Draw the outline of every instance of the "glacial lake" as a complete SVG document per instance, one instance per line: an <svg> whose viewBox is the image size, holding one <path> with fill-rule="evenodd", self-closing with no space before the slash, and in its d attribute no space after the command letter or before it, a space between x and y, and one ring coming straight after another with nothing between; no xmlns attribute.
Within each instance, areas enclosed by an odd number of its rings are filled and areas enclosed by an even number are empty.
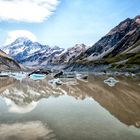
<svg viewBox="0 0 140 140"><path fill-rule="evenodd" d="M72 78L66 79L61 79L64 84L57 86L55 86L48 84L49 76L42 80L37 80L35 81L29 78L26 78L21 81L12 78L6 77L0 77L0 140L140 140L140 80L135 77L131 77L119 76L114 78L119 81L112 87L105 83L104 84L104 80L108 78L108 76L96 76L90 75L87 81L83 81Z"/></svg>

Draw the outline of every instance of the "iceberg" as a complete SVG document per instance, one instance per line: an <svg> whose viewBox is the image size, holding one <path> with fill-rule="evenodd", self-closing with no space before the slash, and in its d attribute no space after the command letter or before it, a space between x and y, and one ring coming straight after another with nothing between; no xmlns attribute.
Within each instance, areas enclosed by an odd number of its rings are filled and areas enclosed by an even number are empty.
<svg viewBox="0 0 140 140"><path fill-rule="evenodd" d="M126 71L125 76L129 76L131 75L127 72Z"/></svg>
<svg viewBox="0 0 140 140"><path fill-rule="evenodd" d="M31 74L30 77L32 80L41 80L46 78L46 75L44 74Z"/></svg>
<svg viewBox="0 0 140 140"><path fill-rule="evenodd" d="M88 82L87 78L88 80L88 75L86 74L76 74L76 78L79 80L83 81L84 82Z"/></svg>
<svg viewBox="0 0 140 140"><path fill-rule="evenodd" d="M0 72L0 77L7 77L12 73L8 72L2 72L4 71Z"/></svg>
<svg viewBox="0 0 140 140"><path fill-rule="evenodd" d="M115 86L115 84L119 82L119 81L113 78L114 77L109 77L108 79L104 80L104 83L111 87Z"/></svg>
<svg viewBox="0 0 140 140"><path fill-rule="evenodd" d="M58 77L57 79L53 79L48 81L48 84L52 86L54 88L56 88L56 86L64 84L63 83Z"/></svg>
<svg viewBox="0 0 140 140"><path fill-rule="evenodd" d="M9 77L12 77L16 79L21 81L22 79L26 78L27 74L24 72L20 72L18 73L13 73L9 74Z"/></svg>

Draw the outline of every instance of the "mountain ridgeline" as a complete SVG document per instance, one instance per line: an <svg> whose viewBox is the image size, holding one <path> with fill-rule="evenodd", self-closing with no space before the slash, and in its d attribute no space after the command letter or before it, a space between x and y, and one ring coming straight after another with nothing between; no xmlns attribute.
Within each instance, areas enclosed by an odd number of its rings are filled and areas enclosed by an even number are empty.
<svg viewBox="0 0 140 140"><path fill-rule="evenodd" d="M137 65L139 70L140 60L140 16L137 16L133 19L127 18L127 19L123 21L118 25L114 28L107 34L103 37L96 43L93 46L86 50L86 52L77 57L76 62L79 64L97 64L95 65L102 64L112 64L111 67L118 68L125 67L125 68L129 67L130 68Z"/></svg>
<svg viewBox="0 0 140 140"><path fill-rule="evenodd" d="M11 57L1 50L0 51L0 70L21 70L21 65Z"/></svg>
<svg viewBox="0 0 140 140"><path fill-rule="evenodd" d="M2 47L2 50L12 57L17 61L22 64L26 66L34 67L38 66L39 67L56 66L65 65L65 69L70 70L81 70L83 67L83 70L89 70L89 68L93 70L98 66L107 66L104 68L113 69L121 69L119 68L128 69L135 69L139 70L140 68L140 16L137 16L133 19L127 18L114 28L91 47L89 47L83 44L77 44L73 47L66 50L57 46L53 47L51 47L47 45L41 45L41 44L37 42L33 42L30 40L26 38L21 37L16 39L14 42L6 46Z"/></svg>
<svg viewBox="0 0 140 140"><path fill-rule="evenodd" d="M57 46L51 47L47 45L41 45L41 44L37 42L33 42L27 38L23 37L19 37L21 38L18 38L12 43L2 48L4 52L5 52L16 60L20 63L26 66L35 67L39 67L37 66L43 67L54 64L61 64L65 63L66 64L70 62L73 62L74 59L82 53L80 52L85 52L86 48L87 47L83 44L77 44L73 47L66 50Z"/></svg>

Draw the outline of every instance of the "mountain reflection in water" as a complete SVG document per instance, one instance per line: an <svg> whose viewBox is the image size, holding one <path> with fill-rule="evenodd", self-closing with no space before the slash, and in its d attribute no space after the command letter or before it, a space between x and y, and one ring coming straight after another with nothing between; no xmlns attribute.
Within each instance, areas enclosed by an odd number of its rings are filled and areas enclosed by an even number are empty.
<svg viewBox="0 0 140 140"><path fill-rule="evenodd" d="M124 124L128 126L133 126L139 129L140 125L140 88L139 83L140 83L139 79L134 79L123 77L115 77L119 82L114 87L110 87L103 82L107 77L92 76L90 75L87 83L79 80L73 79L60 79L65 83L55 88L48 84L49 77L43 80L34 81L28 78L27 78L22 81L18 81L11 78L0 78L0 94L5 103L8 108L9 113L25 114L31 112L37 107L39 102L44 98L49 100L49 98L60 97L66 95L70 97L74 97L77 101L82 100L89 98L98 103L113 116L118 120ZM3 131L7 132L15 127L20 127L21 123L16 123L11 125L5 124L0 125L0 137L2 137ZM36 127L41 126L40 130L45 131L43 126L37 122L37 125L35 122ZM28 129L31 123L27 124L24 124L23 127ZM46 135L47 131L44 135ZM34 126L31 127L35 128Z"/></svg>

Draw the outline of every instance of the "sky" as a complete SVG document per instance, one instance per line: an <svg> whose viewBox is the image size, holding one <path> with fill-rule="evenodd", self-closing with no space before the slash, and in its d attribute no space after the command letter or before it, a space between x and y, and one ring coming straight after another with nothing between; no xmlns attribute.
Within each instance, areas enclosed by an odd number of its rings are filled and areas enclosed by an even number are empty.
<svg viewBox="0 0 140 140"><path fill-rule="evenodd" d="M96 42L103 36L106 34L114 27L122 21L127 18L133 18L137 15L140 15L140 0L0 0L0 46L6 45L14 41L16 38L21 36L30 38L33 41L37 41L43 44L54 46L56 45L60 47L67 48L72 47L76 44L84 43L88 46L92 46Z"/></svg>

